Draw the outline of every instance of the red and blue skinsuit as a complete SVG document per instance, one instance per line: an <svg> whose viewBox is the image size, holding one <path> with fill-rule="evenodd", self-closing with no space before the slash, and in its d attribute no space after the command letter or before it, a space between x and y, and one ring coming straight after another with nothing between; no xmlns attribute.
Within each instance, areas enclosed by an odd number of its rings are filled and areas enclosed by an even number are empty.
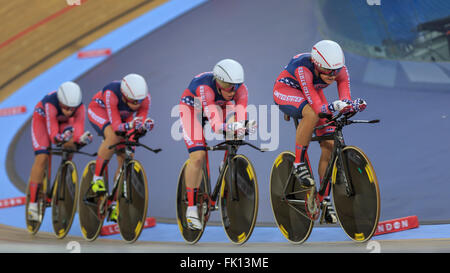
<svg viewBox="0 0 450 273"><path fill-rule="evenodd" d="M311 54L307 53L302 53L293 57L289 63L277 78L273 90L273 96L275 102L283 113L298 119L302 119L302 110L305 105L309 104L317 115L321 112L329 113L327 100L323 93L323 89L329 86L320 77L315 75L314 70L314 65L311 60ZM339 98L341 100L351 100L349 75L345 65L336 76L336 80ZM317 136L334 132L334 127L330 126L323 129L316 133ZM324 124L325 119L320 119L317 126Z"/></svg>
<svg viewBox="0 0 450 273"><path fill-rule="evenodd" d="M225 123L230 114L235 114L235 121L243 121L247 119L248 90L245 84L241 84L234 94L233 100L227 102L218 91L217 85L212 72L206 72L196 76L182 94L179 106L180 110L180 115L185 143L188 149L189 153L199 150L206 150L206 145L203 130L204 125L207 119L211 125L212 129L215 133L222 133L225 127Z"/></svg>
<svg viewBox="0 0 450 273"><path fill-rule="evenodd" d="M121 131L120 125L123 123L132 121L134 117L142 117L142 120L146 120L151 101L150 94L143 100L138 111L133 111L122 99L122 95L119 81L114 81L107 85L100 91L95 94L88 107L88 117L90 122L99 135L103 137L103 130L110 124L115 132Z"/></svg>
<svg viewBox="0 0 450 273"><path fill-rule="evenodd" d="M57 96L57 92L55 91L48 94L35 106L32 118L32 129L31 131L33 148L36 155L42 153L49 153L50 144L56 144L55 137L69 127L73 128L73 140L78 143L84 131L85 112L85 108L83 104L80 104L70 117L65 116L62 111Z"/></svg>

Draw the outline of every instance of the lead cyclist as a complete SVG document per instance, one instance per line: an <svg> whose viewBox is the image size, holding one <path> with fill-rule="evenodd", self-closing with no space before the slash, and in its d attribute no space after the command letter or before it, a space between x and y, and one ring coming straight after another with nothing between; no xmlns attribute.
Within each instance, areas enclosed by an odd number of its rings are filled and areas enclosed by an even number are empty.
<svg viewBox="0 0 450 273"><path fill-rule="evenodd" d="M330 40L323 40L316 43L312 48L311 52L298 54L294 56L276 80L273 90L274 102L278 105L280 110L287 115L300 120L295 137L295 150L294 173L302 187L315 187L316 185L310 173L310 165L307 152L315 127L326 123L326 119L319 119L319 113L331 113L337 111L341 113L346 113L356 111L362 111L366 108L367 104L364 100L359 98L355 100L351 99L349 74L345 62L344 54L339 44ZM321 153L318 170L321 185L330 158L334 144L333 140L320 141ZM326 223L337 223L337 218L329 198L330 183L324 194L318 196ZM322 90L336 81L339 99L329 104ZM328 126L315 132L317 136L331 134L335 131L335 126Z"/></svg>

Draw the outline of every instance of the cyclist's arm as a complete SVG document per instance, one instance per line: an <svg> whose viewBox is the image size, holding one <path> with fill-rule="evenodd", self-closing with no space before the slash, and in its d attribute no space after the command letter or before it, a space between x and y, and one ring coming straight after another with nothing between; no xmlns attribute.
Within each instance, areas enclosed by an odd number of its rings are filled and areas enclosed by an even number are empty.
<svg viewBox="0 0 450 273"><path fill-rule="evenodd" d="M52 143L56 144L55 138L59 132L59 123L57 119L57 110L55 106L50 103L46 103L44 106L45 111L47 128L47 132L49 136Z"/></svg>
<svg viewBox="0 0 450 273"><path fill-rule="evenodd" d="M247 115L248 95L248 90L245 84L242 84L238 90L236 92L234 98L235 103L236 121L240 122L243 121L247 120Z"/></svg>
<svg viewBox="0 0 450 273"><path fill-rule="evenodd" d="M224 125L223 124L223 117L222 110L215 102L215 95L213 90L208 86L201 85L197 88L196 93L198 97L200 97L203 110L212 128L215 133L222 133Z"/></svg>
<svg viewBox="0 0 450 273"><path fill-rule="evenodd" d="M350 83L349 75L346 66L344 66L338 74L336 78L337 85L339 97L340 100L351 100Z"/></svg>
<svg viewBox="0 0 450 273"><path fill-rule="evenodd" d="M327 106L326 101L322 101L318 93L320 91L316 90L313 84L313 76L311 71L307 67L299 66L295 71L296 77L300 85L301 90L305 98L307 99L308 103L312 108L317 115L321 112L326 113L331 113L328 109L328 104Z"/></svg>
<svg viewBox="0 0 450 273"><path fill-rule="evenodd" d="M85 107L82 103L82 105L80 105L74 115L74 119L73 123L74 133L73 138L75 142L79 143L80 141L80 139L84 132L85 114Z"/></svg>
<svg viewBox="0 0 450 273"><path fill-rule="evenodd" d="M149 111L151 100L150 101L150 96L148 95L141 104L141 105L136 114L136 117L141 117L143 121L144 120L146 119Z"/></svg>
<svg viewBox="0 0 450 273"><path fill-rule="evenodd" d="M110 121L112 128L115 132L119 131L119 126L122 122L118 108L118 106L119 98L110 90L106 90L103 95L103 100L105 103L106 108L109 121Z"/></svg>

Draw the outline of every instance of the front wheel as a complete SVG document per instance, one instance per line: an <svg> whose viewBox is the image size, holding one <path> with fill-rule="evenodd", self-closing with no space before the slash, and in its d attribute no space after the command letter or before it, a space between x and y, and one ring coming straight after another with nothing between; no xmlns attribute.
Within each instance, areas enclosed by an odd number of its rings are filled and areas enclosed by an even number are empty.
<svg viewBox="0 0 450 273"><path fill-rule="evenodd" d="M60 167L56 177L53 189L52 200L51 202L52 206L52 218L53 228L57 238L62 239L67 235L71 227L77 206L78 194L78 176L75 164L71 161L67 161Z"/></svg>
<svg viewBox="0 0 450 273"><path fill-rule="evenodd" d="M371 238L375 232L378 224L380 212L380 196L378 183L373 166L362 150L354 146L346 146L342 152L342 164L338 164L337 159L334 164L332 179L332 192L334 205L340 224L345 232L352 240L360 242L365 242Z"/></svg>
<svg viewBox="0 0 450 273"><path fill-rule="evenodd" d="M223 226L228 237L234 244L243 244L249 239L255 227L258 210L258 187L256 175L253 167L248 158L243 155L236 155L231 160L231 164L226 167L221 187L220 204Z"/></svg>
<svg viewBox="0 0 450 273"><path fill-rule="evenodd" d="M148 201L148 190L147 177L143 168L140 162L136 160L132 160L126 165L124 174L120 178L117 193L118 221L119 230L123 240L129 243L135 242L139 237L143 229L147 215Z"/></svg>

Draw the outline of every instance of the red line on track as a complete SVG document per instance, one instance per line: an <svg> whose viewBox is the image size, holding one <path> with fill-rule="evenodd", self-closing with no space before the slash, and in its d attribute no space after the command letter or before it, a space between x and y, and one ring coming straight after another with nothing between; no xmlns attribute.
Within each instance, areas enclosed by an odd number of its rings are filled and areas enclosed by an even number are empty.
<svg viewBox="0 0 450 273"><path fill-rule="evenodd" d="M0 49L10 44L20 38L36 29L41 26L56 18L70 10L75 7L77 7L75 5L71 6L68 5L68 6L47 17L35 24L29 27L21 32L17 34L0 44ZM83 3L87 1L88 0L82 0L81 3Z"/></svg>

